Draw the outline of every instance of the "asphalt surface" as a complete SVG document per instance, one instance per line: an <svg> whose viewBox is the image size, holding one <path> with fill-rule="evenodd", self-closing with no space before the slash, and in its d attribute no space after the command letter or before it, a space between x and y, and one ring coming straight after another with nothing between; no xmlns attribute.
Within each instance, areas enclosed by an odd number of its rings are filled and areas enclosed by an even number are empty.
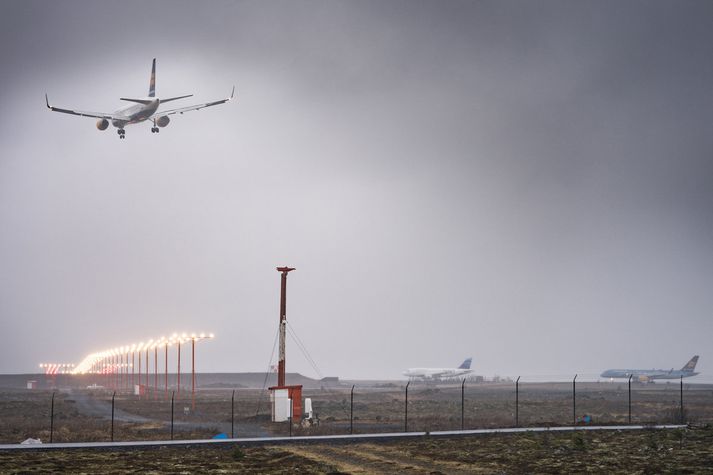
<svg viewBox="0 0 713 475"><path fill-rule="evenodd" d="M538 432L601 431L613 431L686 428L686 425L624 425L620 426L591 426L508 428L455 431L413 432L347 435L242 438L226 439L178 440L117 442L62 443L44 444L0 444L0 451L64 450L79 449L102 449L106 450L123 449L142 449L169 446L218 446L227 444L252 445L271 445L303 443L344 443L370 441L405 439L424 437L464 437L491 434L504 434Z"/></svg>

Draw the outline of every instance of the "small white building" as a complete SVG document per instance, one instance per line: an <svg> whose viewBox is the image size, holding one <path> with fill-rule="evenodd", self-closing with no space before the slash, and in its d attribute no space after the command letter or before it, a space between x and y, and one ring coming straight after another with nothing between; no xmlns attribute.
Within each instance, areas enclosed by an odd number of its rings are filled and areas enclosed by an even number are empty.
<svg viewBox="0 0 713 475"><path fill-rule="evenodd" d="M289 397L288 389L275 389L270 392L271 397L272 415L272 422L283 422L288 420L291 416L292 401Z"/></svg>

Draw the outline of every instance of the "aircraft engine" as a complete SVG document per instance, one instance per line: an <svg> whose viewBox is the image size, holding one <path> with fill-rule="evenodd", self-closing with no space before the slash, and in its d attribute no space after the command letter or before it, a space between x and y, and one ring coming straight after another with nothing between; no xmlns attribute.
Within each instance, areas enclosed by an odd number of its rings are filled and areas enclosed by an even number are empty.
<svg viewBox="0 0 713 475"><path fill-rule="evenodd" d="M162 127L164 127L168 125L170 121L170 118L167 116L162 116L157 119L156 118L156 122L157 126Z"/></svg>
<svg viewBox="0 0 713 475"><path fill-rule="evenodd" d="M109 125L109 121L106 119L99 119L96 124L97 129L102 130L106 130Z"/></svg>

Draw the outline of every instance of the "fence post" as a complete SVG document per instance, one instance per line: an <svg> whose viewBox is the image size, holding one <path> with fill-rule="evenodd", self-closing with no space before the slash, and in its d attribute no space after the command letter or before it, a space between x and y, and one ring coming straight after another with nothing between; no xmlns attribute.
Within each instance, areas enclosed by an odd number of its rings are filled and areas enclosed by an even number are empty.
<svg viewBox="0 0 713 475"><path fill-rule="evenodd" d="M171 400L171 440L173 440L174 436L174 399L175 391L172 391Z"/></svg>
<svg viewBox="0 0 713 475"><path fill-rule="evenodd" d="M114 440L114 403L115 399L116 391L114 391L112 397L111 418L111 442L115 441Z"/></svg>
<svg viewBox="0 0 713 475"><path fill-rule="evenodd" d="M54 409L54 404L55 392L53 391L51 399L51 411L50 432L50 443L54 442L53 441L53 429Z"/></svg>
<svg viewBox="0 0 713 475"><path fill-rule="evenodd" d="M234 438L234 402L235 390L232 391L231 404L231 438Z"/></svg>
<svg viewBox="0 0 713 475"><path fill-rule="evenodd" d="M680 423L683 424L684 422L684 415L683 394L683 376L681 376L680 379Z"/></svg>
<svg viewBox="0 0 713 475"><path fill-rule="evenodd" d="M355 385L352 385L350 396L350 434L353 434L353 405L354 389Z"/></svg>
<svg viewBox="0 0 713 475"><path fill-rule="evenodd" d="M410 380L406 385L405 390L405 425L404 432L408 432L408 388L410 384Z"/></svg>
<svg viewBox="0 0 713 475"><path fill-rule="evenodd" d="M633 374L629 376L628 381L628 422L630 426L632 422L631 411L631 382L633 375Z"/></svg>
<svg viewBox="0 0 713 475"><path fill-rule="evenodd" d="M573 396L573 425L577 426L576 425L576 381L577 375L575 375L573 380L573 384L572 388L573 392L572 398Z"/></svg>
<svg viewBox="0 0 713 475"><path fill-rule="evenodd" d="M465 378L464 378L461 385L461 430L464 430L464 387L466 380Z"/></svg>
<svg viewBox="0 0 713 475"><path fill-rule="evenodd" d="M516 397L515 426L519 428L519 384L520 376L518 376L516 380Z"/></svg>

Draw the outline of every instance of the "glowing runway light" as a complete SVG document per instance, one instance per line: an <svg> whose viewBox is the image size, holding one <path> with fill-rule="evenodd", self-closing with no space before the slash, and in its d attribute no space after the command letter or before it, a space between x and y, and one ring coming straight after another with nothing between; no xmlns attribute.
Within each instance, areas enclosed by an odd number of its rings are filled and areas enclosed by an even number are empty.
<svg viewBox="0 0 713 475"><path fill-rule="evenodd" d="M143 340L137 343L128 343L108 349L94 352L86 356L77 365L71 364L43 363L39 367L45 370L46 374L70 373L75 374L82 374L93 373L102 374L108 371L114 372L123 368L127 371L135 366L129 359L129 354L164 347L167 356L168 347L177 345L179 349L181 344L191 341L194 346L196 341L214 338L214 333L198 333L174 332L168 337L164 336ZM116 363L116 357L126 357L126 363Z"/></svg>

